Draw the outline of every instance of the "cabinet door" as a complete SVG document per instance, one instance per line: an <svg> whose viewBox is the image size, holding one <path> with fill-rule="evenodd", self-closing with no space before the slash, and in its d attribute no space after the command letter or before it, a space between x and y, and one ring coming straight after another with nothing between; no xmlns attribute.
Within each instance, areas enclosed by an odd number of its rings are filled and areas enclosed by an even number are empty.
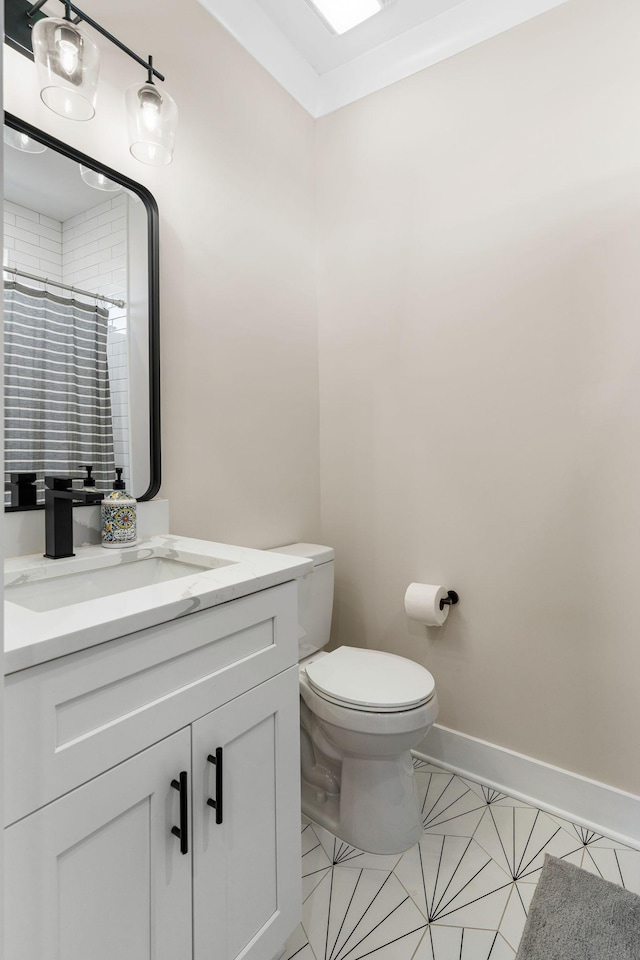
<svg viewBox="0 0 640 960"><path fill-rule="evenodd" d="M271 960L299 922L301 890L300 869L299 692L299 671L297 665L199 720L193 727L193 766L194 960ZM217 765L207 760L222 748L222 778L218 777L218 796L216 790ZM207 804L209 798L222 805L222 823L217 823L221 809Z"/></svg>
<svg viewBox="0 0 640 960"><path fill-rule="evenodd" d="M181 854L179 839L171 833L173 825L180 827L180 794L170 783L190 767L190 732L187 727L6 829L5 833L6 895L4 960L173 960L191 957L191 856Z"/></svg>

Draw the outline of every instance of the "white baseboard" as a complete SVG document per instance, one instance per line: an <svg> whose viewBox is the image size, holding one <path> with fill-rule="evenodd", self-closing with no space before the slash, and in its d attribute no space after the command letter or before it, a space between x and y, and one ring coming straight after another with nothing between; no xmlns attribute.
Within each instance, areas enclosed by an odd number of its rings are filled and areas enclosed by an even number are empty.
<svg viewBox="0 0 640 960"><path fill-rule="evenodd" d="M459 775L486 785L515 798L640 850L640 797L504 748L435 724L417 749L411 752L416 756Z"/></svg>

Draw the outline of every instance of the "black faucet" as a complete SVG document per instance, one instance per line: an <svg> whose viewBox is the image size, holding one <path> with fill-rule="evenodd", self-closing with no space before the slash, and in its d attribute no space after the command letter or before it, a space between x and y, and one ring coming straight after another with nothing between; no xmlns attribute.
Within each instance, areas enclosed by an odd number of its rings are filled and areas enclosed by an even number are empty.
<svg viewBox="0 0 640 960"><path fill-rule="evenodd" d="M99 503L104 497L104 493L99 491L88 491L72 489L72 477L51 475L44 478L46 487L45 494L45 557L52 559L60 559L75 556L73 549L73 522L72 507L74 502L86 504Z"/></svg>

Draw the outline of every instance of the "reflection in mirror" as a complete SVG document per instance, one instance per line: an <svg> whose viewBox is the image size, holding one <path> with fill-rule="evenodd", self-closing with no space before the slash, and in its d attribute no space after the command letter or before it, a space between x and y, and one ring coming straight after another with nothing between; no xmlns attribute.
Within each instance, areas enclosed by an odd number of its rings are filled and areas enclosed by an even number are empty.
<svg viewBox="0 0 640 960"><path fill-rule="evenodd" d="M53 473L77 476L90 464L96 488L110 490L117 467L122 467L127 489L140 500L154 496L159 485L157 298L157 209L146 189L10 116L5 124L4 171L5 206L4 259L5 428L5 507L28 507L35 485L37 506L44 504L44 475Z"/></svg>

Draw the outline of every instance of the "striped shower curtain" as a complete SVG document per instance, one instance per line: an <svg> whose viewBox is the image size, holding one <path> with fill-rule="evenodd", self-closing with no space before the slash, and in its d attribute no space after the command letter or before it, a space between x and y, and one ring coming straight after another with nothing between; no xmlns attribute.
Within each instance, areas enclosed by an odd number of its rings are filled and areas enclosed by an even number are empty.
<svg viewBox="0 0 640 960"><path fill-rule="evenodd" d="M38 502L43 501L44 475L50 473L76 475L81 464L93 464L97 489L110 488L114 474L112 418L107 359L107 336L108 314L104 309L55 296L48 291L37 291L14 282L5 282L4 302L5 444L5 473L24 471L37 473Z"/></svg>

